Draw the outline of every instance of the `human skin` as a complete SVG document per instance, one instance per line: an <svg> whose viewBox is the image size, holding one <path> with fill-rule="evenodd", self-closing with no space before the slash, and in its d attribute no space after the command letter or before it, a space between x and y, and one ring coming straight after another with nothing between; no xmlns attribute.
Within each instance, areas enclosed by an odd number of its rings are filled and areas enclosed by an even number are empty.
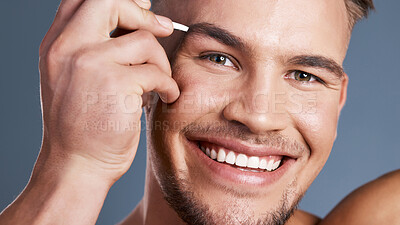
<svg viewBox="0 0 400 225"><path fill-rule="evenodd" d="M319 225L338 225L342 224L363 225L386 224L399 224L400 220L400 216L398 212L400 211L400 169L388 173L362 186L354 191L341 201L324 219Z"/></svg>
<svg viewBox="0 0 400 225"><path fill-rule="evenodd" d="M171 19L156 16L149 11L150 1L110 0L66 0L61 3L54 21L39 48L42 110L43 114L43 138L41 150L28 185L16 200L1 213L0 224L60 224L95 224L102 205L109 189L127 170L135 157L140 135L140 121L142 106L146 104L146 92L155 91L170 102L179 97L179 90L177 84L171 77L171 69L165 51L155 38L169 36L173 30ZM95 124L112 122L130 126L130 129L97 129ZM115 27L138 31L116 38L111 38L109 34Z"/></svg>
<svg viewBox="0 0 400 225"><path fill-rule="evenodd" d="M172 62L173 76L181 90L181 96L174 104L167 105L156 102L147 108L148 164L145 196L136 210L145 224L158 224L157 218L178 225L180 221L167 205L153 209L153 202L165 203L163 197L167 191L160 192L168 187L168 181L162 180L168 175L187 182L184 190L194 193L193 200L209 209L216 224L232 224L245 223L249 217L255 221L263 218L265 213L273 212L280 209L282 197L291 192L286 202L292 208L317 175L327 160L336 136L337 121L346 98L347 77L344 73L340 78L327 69L289 63L291 57L303 55L321 55L341 65L344 60L349 39L348 21L344 2L336 1L235 1L234 7L230 1L201 1L169 2L164 6L155 7L156 11L176 21L189 25L195 30L195 24L208 23L226 30L240 39L245 47L239 48L226 45L215 39L195 31L188 35L174 55L182 34L161 40ZM265 156L269 155L267 148L272 144L265 142L257 145L255 140L264 138L277 133L295 142L304 147L304 151L293 151L295 161L274 181L263 181L249 172L236 173L243 175L240 179L233 180L225 177L223 173L213 173L217 167L210 166L188 143L206 140L220 147L223 141L243 143L245 146L261 146L265 148L257 153ZM287 75L293 70L299 70L311 73L323 79L327 85L316 82L300 82ZM220 65L202 56L216 52L236 59L235 69L232 65ZM207 133L201 132L185 133L187 125L192 123L207 128ZM304 109L315 94L315 110L311 112L297 110L298 104ZM226 128L225 132L218 132L206 126L207 123ZM277 105L272 99L264 96L278 96L285 104ZM245 140L238 138L236 130L244 132ZM230 220L218 216L218 212L223 212ZM229 149L238 152L242 151L233 147ZM161 128L156 124L168 124ZM217 136L219 140L209 139ZM297 96L294 101L290 96ZM279 169L271 175L279 173Z"/></svg>
<svg viewBox="0 0 400 225"><path fill-rule="evenodd" d="M182 92L181 96L175 103L167 105L158 100L147 108L149 155L145 195L142 201L125 223L136 222L140 224L181 224L181 220L167 204L160 189L160 171L187 171L178 175L192 182L197 198L209 205L212 210L218 210L227 205L220 205L221 199L232 194L232 190L246 194L251 187L253 197L241 200L241 208L254 211L255 219L262 213L261 209L268 211L275 209L286 187L297 177L295 185L291 187L295 195L288 199L292 204L306 190L326 161L336 135L336 126L340 111L344 104L346 96L347 76L343 75L342 79L333 79L334 75L325 69L289 64L284 60L296 55L321 55L331 58L340 66L345 56L348 40L346 10L340 1L282 1L274 3L235 1L235 9L226 2L208 1L203 6L197 1L187 1L188 5L172 4L186 9L178 11L167 9L161 13L187 25L202 22L212 23L230 31L250 46L246 53L221 44L214 40L203 36L192 36L182 46L176 57L172 53L183 34L178 33L161 41L173 63L173 76ZM18 211L26 215L22 218L29 222L35 221L39 224L63 221L69 224L87 224L94 223L109 188L128 168L135 155L139 133L134 132L127 135L103 133L98 137L96 132L86 135L65 125L63 130L72 133L67 139L64 135L49 138L60 128L50 122L63 117L51 110L58 107L44 107L45 129L44 144L32 178L27 188L14 204L1 216L0 221L5 221ZM223 178L213 179L209 173L200 173L208 168L201 165L197 156L184 146L182 128L192 122L201 122L210 121L216 124L239 124L249 137L263 137L272 132L281 134L307 149L297 156L296 162L273 184L252 184L251 178L238 185ZM108 8L98 3L81 10L74 24L69 17L79 5L80 1L65 1L61 9L65 15L59 14L41 49L41 56L50 61L43 63L41 69L43 98L49 102L53 93L46 89L52 74L47 63L58 56L70 57L63 52L74 45L54 49L54 41L65 28L66 21L84 30L90 28L81 23L92 7L102 12ZM228 67L215 66L210 61L193 59L205 50L223 52L234 56L241 64L240 72ZM118 15L111 13L110 18L120 17L121 28L148 30L153 36L169 36L171 29L162 30L157 24L150 23L140 24L138 18L125 19L127 14ZM104 63L105 55L110 56L110 52L98 47L94 52L86 51L80 52L79 68L83 66L86 76L88 72L100 73L92 66ZM289 71L296 69L306 71L321 77L328 83L329 88L316 82L308 84L298 82L287 76ZM161 86L171 89L147 88L143 92L154 90L165 96L165 102L172 103L178 95L173 83L166 81ZM278 104L277 109L270 111L261 107L272 104L268 98L258 98L256 108L245 104L255 96L279 96L279 100L290 104ZM129 54L134 46L129 45L132 40L113 45L118 55ZM109 153L107 147L133 140L125 150ZM154 129L157 120L179 125L160 130ZM99 113L77 118L85 122L92 116L102 119L103 107L92 110ZM312 113L299 111L299 106L307 107L309 99L315 102ZM200 96L213 105L197 105L190 102ZM120 90L135 82L124 80L110 91ZM69 145L71 139L80 143L93 143L83 148ZM291 218L292 224L300 224L295 219L303 217L300 211ZM152 60L157 67L162 67L163 75L169 75L168 69ZM84 90L82 84L69 89L78 92ZM115 21L103 30L103 35L116 25ZM147 33L135 41L143 41L152 37ZM45 209L37 207L38 211L25 214L36 206L45 205ZM157 83L162 77L152 76L151 82ZM115 120L128 121L121 116L113 114ZM65 107L65 114L73 112L74 107ZM227 188L225 192L216 187L215 182ZM53 57L44 57L50 50L54 53ZM229 92L229 102L221 98ZM239 199L231 199L226 204L234 203ZM148 8L148 4L138 3L141 7ZM289 96L297 96L295 104ZM152 50L159 49L153 41ZM88 60L97 54L104 56ZM239 140L248 146L255 144ZM77 32L69 32L71 39ZM159 53L151 56L156 58L163 54ZM85 205L84 210L75 205ZM140 112L133 119L138 120ZM60 144L66 141L67 147ZM87 41L84 45L94 44ZM204 189L208 190L204 196Z"/></svg>

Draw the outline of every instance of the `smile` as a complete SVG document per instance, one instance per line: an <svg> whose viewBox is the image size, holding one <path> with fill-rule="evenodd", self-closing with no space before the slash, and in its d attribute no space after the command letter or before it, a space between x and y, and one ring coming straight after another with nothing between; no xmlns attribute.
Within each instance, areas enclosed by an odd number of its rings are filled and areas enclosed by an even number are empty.
<svg viewBox="0 0 400 225"><path fill-rule="evenodd" d="M267 187L272 188L277 181L290 171L291 174L296 173L299 169L300 164L296 163L297 159L301 157L301 153L292 149L284 148L275 148L270 145L256 145L236 139L211 136L194 136L189 135L184 139L187 147L194 158L196 166L204 176L209 177L212 181L224 186L233 186L237 187L248 188L248 185Z"/></svg>
<svg viewBox="0 0 400 225"><path fill-rule="evenodd" d="M283 157L284 156L278 155L270 155L261 157L257 156L250 156L242 153L238 153L231 150L224 149L223 147L219 146L206 142L199 142L198 146L202 151L204 153L210 158L220 163L228 164L242 171L257 172L271 172L276 170L280 167Z"/></svg>

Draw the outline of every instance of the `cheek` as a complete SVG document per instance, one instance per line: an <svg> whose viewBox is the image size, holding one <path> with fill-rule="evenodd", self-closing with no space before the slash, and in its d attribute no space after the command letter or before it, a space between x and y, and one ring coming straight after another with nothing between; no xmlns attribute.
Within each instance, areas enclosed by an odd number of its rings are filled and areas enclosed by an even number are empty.
<svg viewBox="0 0 400 225"><path fill-rule="evenodd" d="M208 73L195 68L195 66L188 66L182 65L182 67L174 69L173 76L179 87L181 92L181 95L175 103L168 105L168 108L171 112L168 118L175 120L184 120L193 121L205 115L215 113L220 113L225 106L229 101L234 83L233 79L228 76L220 76ZM184 73L181 68L185 67Z"/></svg>
<svg viewBox="0 0 400 225"><path fill-rule="evenodd" d="M292 114L294 120L299 131L311 149L310 159L314 159L321 162L320 166L321 168L326 161L332 148L336 135L337 124L338 118L339 96L337 93L331 93L327 92L317 92L307 97L307 102L303 102L303 111L300 113L296 113Z"/></svg>
<svg viewBox="0 0 400 225"><path fill-rule="evenodd" d="M159 168L168 168L173 167L172 170L187 170L186 166L183 162L187 162L191 160L186 159L186 153L181 144L182 143L180 131L189 124L199 120L208 121L214 121L218 120L218 116L224 107L224 100L229 98L229 87L223 87L222 82L214 79L209 75L202 73L196 72L185 67L185 71L178 69L174 69L173 77L180 88L181 94L177 101L172 104L167 104L163 103L159 100L153 104L148 121L151 121L148 125L151 133L153 148L157 151L161 151L152 156L158 159L158 163L163 165Z"/></svg>

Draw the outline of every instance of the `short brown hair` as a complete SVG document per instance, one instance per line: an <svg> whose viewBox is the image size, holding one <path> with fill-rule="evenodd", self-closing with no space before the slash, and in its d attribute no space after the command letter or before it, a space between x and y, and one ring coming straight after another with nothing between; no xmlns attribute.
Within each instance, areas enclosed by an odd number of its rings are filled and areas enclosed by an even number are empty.
<svg viewBox="0 0 400 225"><path fill-rule="evenodd" d="M350 30L352 30L352 29L357 22L362 19L367 17L370 11L375 9L374 5L373 0L345 0L345 4L348 12Z"/></svg>

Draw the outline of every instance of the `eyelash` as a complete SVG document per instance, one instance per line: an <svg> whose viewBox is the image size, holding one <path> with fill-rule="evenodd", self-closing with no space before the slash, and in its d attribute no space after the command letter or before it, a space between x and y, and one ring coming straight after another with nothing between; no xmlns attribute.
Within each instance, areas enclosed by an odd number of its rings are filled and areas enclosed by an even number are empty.
<svg viewBox="0 0 400 225"><path fill-rule="evenodd" d="M203 60L207 60L210 62L219 66L233 67L234 69L238 70L239 67L235 65L238 64L237 60L232 57L225 54L219 53L207 53L209 54L201 55L200 54L199 59ZM287 74L286 73L285 78L290 79L303 83L310 83L316 81L326 86L327 86L326 82L317 76L307 72L300 70L292 70ZM232 66L220 65L217 63L211 60L211 57L217 57L223 57L231 62ZM311 77L310 79L315 79L311 81L302 81L296 80L294 76L297 73L305 74Z"/></svg>
<svg viewBox="0 0 400 225"><path fill-rule="evenodd" d="M327 86L326 82L317 76L307 72L299 70L292 70L287 74L286 73L285 78L290 79L303 83L310 83L316 81L326 86ZM302 81L296 80L294 76L295 76L296 72L297 73L305 74L311 77L310 79L315 79L312 81Z"/></svg>
<svg viewBox="0 0 400 225"><path fill-rule="evenodd" d="M225 54L219 53L206 53L208 54L198 56L200 57L198 58L202 60L207 60L212 63L218 66L222 66L234 68L235 70L239 70L239 65L236 59L231 56ZM220 65L217 63L211 60L211 57L222 57L226 59L224 60L229 60L229 62L233 65L229 66L225 65Z"/></svg>

